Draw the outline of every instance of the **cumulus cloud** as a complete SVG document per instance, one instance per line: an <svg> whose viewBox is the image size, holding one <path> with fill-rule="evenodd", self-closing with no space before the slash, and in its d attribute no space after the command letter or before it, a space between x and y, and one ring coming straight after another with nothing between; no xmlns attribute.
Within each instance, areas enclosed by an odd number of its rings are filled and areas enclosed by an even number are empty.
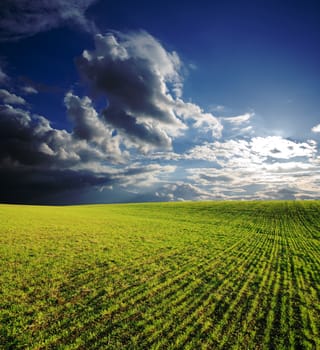
<svg viewBox="0 0 320 350"><path fill-rule="evenodd" d="M71 166L81 160L84 161L94 156L99 158L99 154L95 149L90 149L84 141L78 141L73 138L71 134L64 130L60 130L52 128L49 121L45 118L40 116L34 115L27 111L7 105L2 105L0 108L0 133L1 139L0 164L11 164L12 166L25 165L44 165L52 167L59 165Z"/></svg>
<svg viewBox="0 0 320 350"><path fill-rule="evenodd" d="M180 73L181 63L180 59L176 52L168 52L159 41L144 31L127 33L109 33L105 35L98 34L95 38L95 51L84 51L82 55L77 61L79 71L94 93L105 95L107 107L102 113L106 122L116 128L119 133L126 136L131 143L145 151L158 148L171 150L173 138L181 135L190 125L199 132L210 132L210 136L217 137L221 135L222 126L218 119L209 113L205 113L200 107L195 104L184 102L182 98L183 79Z"/></svg>
<svg viewBox="0 0 320 350"><path fill-rule="evenodd" d="M85 17L85 13L89 6L93 4L96 0L57 0L53 1L47 0L2 0L0 8L0 40L5 41L16 40L34 35L34 34L64 25L72 23L78 26L82 29L91 32L95 31L95 24Z"/></svg>
<svg viewBox="0 0 320 350"><path fill-rule="evenodd" d="M91 117L94 123L97 116L93 111L88 98L81 99L69 93L66 97L66 103L68 111L71 115L78 108L79 114L74 122L74 130L70 132L53 128L49 120L44 117L35 115L28 111L8 105L0 105L0 162L1 174L0 178L1 190L0 200L7 200L12 194L12 201L16 196L21 202L23 197L32 192L36 195L48 193L57 190L65 190L69 188L92 186L100 186L110 182L114 175L118 172L116 167L106 166L106 162L111 165L117 164L121 157L116 138L109 137L108 130L101 127L100 133L94 133L94 126L85 134L81 134L81 127Z"/></svg>
<svg viewBox="0 0 320 350"><path fill-rule="evenodd" d="M1 99L3 103L17 105L25 105L26 103L26 102L22 97L18 96L15 94L11 93L8 91L4 89L0 89L0 101Z"/></svg>
<svg viewBox="0 0 320 350"><path fill-rule="evenodd" d="M311 129L312 131L312 132L316 133L320 133L320 124L319 124L315 126Z"/></svg>
<svg viewBox="0 0 320 350"><path fill-rule="evenodd" d="M75 139L84 140L95 148L99 148L105 156L105 160L118 161L118 163L125 154L120 151L120 137L117 135L113 135L113 131L98 115L92 104L92 102L90 98L86 96L82 98L82 99L70 92L68 92L65 97L64 101L67 109L67 113L72 122L73 128L73 132L72 134Z"/></svg>
<svg viewBox="0 0 320 350"><path fill-rule="evenodd" d="M216 118L213 114L204 112L198 105L178 99L176 103L175 110L178 115L183 119L192 121L192 127L199 133L208 133L211 138L217 138L221 137L223 127L218 118Z"/></svg>
<svg viewBox="0 0 320 350"><path fill-rule="evenodd" d="M107 99L108 107L102 112L106 122L128 137L132 141L143 146L147 144L154 147L170 148L172 141L171 136L186 127L176 116L174 112L174 100L171 93L175 87L181 83L179 73L180 61L178 55L174 52L167 52L157 40L145 32L123 34L122 33L102 35L95 35L95 51L84 51L82 55L78 60L78 66L81 74L90 85L93 91L103 94Z"/></svg>
<svg viewBox="0 0 320 350"><path fill-rule="evenodd" d="M139 188L143 189L167 178L168 174L175 171L175 166L151 164L131 163L126 150L121 148L121 141L119 135L114 135L113 131L99 116L93 106L91 99L87 96L80 98L69 91L65 97L65 103L68 115L72 124L71 132L53 128L49 120L43 116L35 115L24 109L8 105L0 105L0 201L49 203L58 193L74 190L82 191L88 188L100 189L115 184L132 192L132 188Z"/></svg>

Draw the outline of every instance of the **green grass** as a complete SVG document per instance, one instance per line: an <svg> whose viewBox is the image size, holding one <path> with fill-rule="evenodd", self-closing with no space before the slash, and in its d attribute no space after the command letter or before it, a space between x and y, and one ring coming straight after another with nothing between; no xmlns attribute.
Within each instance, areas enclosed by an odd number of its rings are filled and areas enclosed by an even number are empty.
<svg viewBox="0 0 320 350"><path fill-rule="evenodd" d="M59 207L16 206L0 205L0 349L320 349L320 201L281 201L276 202L222 202L102 205Z"/></svg>

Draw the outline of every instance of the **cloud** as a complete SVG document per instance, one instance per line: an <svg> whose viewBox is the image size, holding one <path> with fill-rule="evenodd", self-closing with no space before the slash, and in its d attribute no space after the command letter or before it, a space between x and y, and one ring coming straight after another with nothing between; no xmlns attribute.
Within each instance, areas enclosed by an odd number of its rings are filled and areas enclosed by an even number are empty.
<svg viewBox="0 0 320 350"><path fill-rule="evenodd" d="M74 113L74 108L80 109L78 119L74 121L74 130L70 132L53 128L49 120L44 117L35 115L28 111L8 105L0 105L0 157L1 179L0 201L6 201L10 196L11 190L13 202L15 197L22 201L23 196L34 192L33 198L50 193L57 190L65 190L69 188L91 186L99 186L110 182L114 174L118 172L117 168L106 165L118 164L122 155L115 138L109 137L108 130L101 129L100 134L92 133L93 127L84 135L79 134L81 125L85 124L90 113L93 120L97 117L93 111L88 98L81 99L69 94L66 98L66 103L70 114Z"/></svg>
<svg viewBox="0 0 320 350"><path fill-rule="evenodd" d="M192 122L191 126L199 133L208 133L211 138L217 138L221 137L223 126L220 122L215 116L210 113L204 112L198 105L178 99L176 103L175 110L178 115L185 120L191 120Z"/></svg>
<svg viewBox="0 0 320 350"><path fill-rule="evenodd" d="M51 167L68 167L88 165L93 161L117 163L121 162L126 153L121 151L119 147L119 137L112 135L112 131L99 119L97 113L93 107L91 101L87 96L82 99L69 92L65 97L65 102L68 114L72 123L72 132L53 128L49 120L42 116L35 115L30 112L20 108L16 108L9 105L0 105L0 124L1 128L0 133L1 139L0 162L9 159L15 164L28 165L29 163L34 165L45 164Z"/></svg>
<svg viewBox="0 0 320 350"><path fill-rule="evenodd" d="M238 126L239 125L248 122L254 114L252 113L245 113L245 114L237 116L231 117L223 117L222 119L226 122L230 123L230 124Z"/></svg>
<svg viewBox="0 0 320 350"><path fill-rule="evenodd" d="M84 51L82 56L78 58L77 63L80 73L84 79L90 86L93 93L103 95L106 99L106 107L102 113L106 122L127 138L127 145L132 145L144 152L157 149L168 150L172 148L173 139L182 135L190 127L194 129L199 133L209 133L210 138L221 136L222 125L219 120L210 113L206 113L196 104L184 102L182 98L183 80L180 70L182 63L176 52L168 52L159 41L144 31L124 33L115 32L104 35L98 34L95 38L95 49L91 51Z"/></svg>
<svg viewBox="0 0 320 350"><path fill-rule="evenodd" d="M173 141L189 132L189 127L194 127L196 133L210 133L210 139L213 135L220 136L222 127L218 119L195 104L184 102L182 98L183 78L180 72L182 63L175 52L169 52L154 38L146 32L100 34L95 36L95 50L85 52L76 60L79 72L90 88L92 99L87 96L79 97L71 91L65 94L64 101L70 124L70 130L56 129L46 117L33 114L26 106L24 99L4 89L0 90L0 97L4 103L0 107L0 158L2 195L0 199L7 200L5 188L10 188L14 197L20 201L24 198L43 199L53 195L54 191L63 192L69 189L86 187L101 188L115 185L123 191L142 194L146 187L152 188L169 181L169 175L176 171L176 166L171 164L154 164L151 151L168 154L168 162L172 157ZM30 81L25 80L22 90L26 94L41 91L42 87ZM101 94L105 99L105 107L99 101L100 111L96 109L93 99ZM182 154L174 153L178 158ZM59 179L54 183L56 175Z"/></svg>
<svg viewBox="0 0 320 350"><path fill-rule="evenodd" d="M80 140L84 140L95 148L100 148L102 152L105 156L105 160L120 162L122 157L124 157L125 153L122 154L120 147L120 139L118 135L113 135L113 129L108 126L98 115L92 104L92 102L90 98L86 96L82 98L82 99L70 92L68 92L64 99L67 110L67 114L72 122L73 128L72 136L76 139Z"/></svg>
<svg viewBox="0 0 320 350"><path fill-rule="evenodd" d="M158 200L165 201L175 201L196 200L208 200L213 198L212 192L211 194L202 189L192 184L179 181L175 183L168 183L157 189L155 194Z"/></svg>
<svg viewBox="0 0 320 350"><path fill-rule="evenodd" d="M18 79L18 83L21 85L27 85L26 87L22 87L21 90L28 94L33 93L35 91L38 93L60 94L62 94L66 91L60 87L46 84L34 81L28 77L24 76L20 76ZM25 91L25 88L27 88L27 91Z"/></svg>
<svg viewBox="0 0 320 350"><path fill-rule="evenodd" d="M85 11L97 0L57 0L53 1L47 0L34 0L30 1L24 0L2 0L0 8L0 41L7 41L16 40L34 35L47 30L71 23L86 31L91 32L95 31L95 24L85 17Z"/></svg>
<svg viewBox="0 0 320 350"><path fill-rule="evenodd" d="M312 132L316 133L320 133L320 124L319 124L315 126L311 129L312 131Z"/></svg>
<svg viewBox="0 0 320 350"><path fill-rule="evenodd" d="M0 89L0 100L4 101L3 102L3 103L17 105L25 105L26 103L26 102L23 98L12 93L4 89Z"/></svg>
<svg viewBox="0 0 320 350"><path fill-rule="evenodd" d="M200 178L208 182L209 183L214 183L219 182L217 183L223 182L228 183L234 181L234 177L226 175L220 174L222 175L214 175L200 174Z"/></svg>
<svg viewBox="0 0 320 350"><path fill-rule="evenodd" d="M217 118L213 113L208 113L195 103L185 102L183 98L183 65L177 53L167 51L159 41L145 31L126 33L115 32L104 35L95 35L95 47L89 51L85 50L76 62L81 78L89 85L89 96L77 96L72 90L66 93L64 99L66 114L70 122L68 130L58 129L46 117L33 114L24 99L4 89L0 89L0 98L3 103L0 107L0 201L10 201L47 203L59 193L67 194L99 191L99 199L109 201L108 195L113 192L123 198L128 193L130 198L156 200L256 199L287 198L307 198L319 195L320 176L317 143L312 140L301 142L277 136L253 137L251 124L254 113ZM44 91L47 87L25 80L20 90L26 94Z"/></svg>
<svg viewBox="0 0 320 350"><path fill-rule="evenodd" d="M121 186L125 188L134 188L134 191L138 192L141 191L145 192L148 187L152 187L157 184L167 181L169 176L176 171L176 166L169 165L149 164L135 163L125 168L123 174L118 175L117 179L121 181Z"/></svg>
<svg viewBox="0 0 320 350"><path fill-rule="evenodd" d="M252 118L256 115L252 112L236 116L221 117L220 120L222 123L224 127L224 131L223 136L226 138L233 139L241 137L247 137L255 133L252 125L251 124Z"/></svg>
<svg viewBox="0 0 320 350"><path fill-rule="evenodd" d="M5 73L1 67L0 65L0 84L3 84L7 82L8 81L8 77L6 73Z"/></svg>
<svg viewBox="0 0 320 350"><path fill-rule="evenodd" d="M260 166L254 166L251 168L241 168L231 163L223 168L193 168L187 169L187 181L196 184L198 188L211 194L211 199L218 199L222 198L229 199L277 199L302 198L306 196L317 198L320 196L319 184L320 180L319 170L311 164L299 162L292 162L288 163L264 164ZM292 189L288 192L283 189Z"/></svg>
<svg viewBox="0 0 320 350"><path fill-rule="evenodd" d="M317 144L312 140L304 142L296 142L277 136L269 136L265 137L254 137L248 140L235 139L233 140L227 140L222 142L216 141L212 143L207 142L201 145L197 145L189 150L185 155L186 159L215 161L222 166L229 164L232 160L235 164L244 165L250 163L251 165L256 164L261 164L266 161L279 159L285 161L298 157L313 158L317 152Z"/></svg>
<svg viewBox="0 0 320 350"><path fill-rule="evenodd" d="M94 92L102 94L107 98L107 107L102 113L106 122L116 128L118 132L128 137L131 142L144 147L148 144L152 148L158 148L170 149L172 144L172 136L178 135L180 131L186 128L182 121L175 115L174 108L175 104L173 94L181 85L181 78L179 74L180 62L178 55L174 52L167 52L157 40L145 32L127 34L119 33L111 33L104 35L98 34L95 38L95 51L84 51L82 55L77 62L80 73L89 84Z"/></svg>
<svg viewBox="0 0 320 350"><path fill-rule="evenodd" d="M41 204L52 203L53 198L63 192L64 196L59 199L56 203L63 203L63 198L72 190L83 191L87 188L105 185L112 182L112 175L104 173L94 173L90 171L66 169L58 169L42 168L36 169L18 167L12 168L0 166L0 201L12 203L36 203ZM71 198L69 196L66 203L70 203Z"/></svg>
<svg viewBox="0 0 320 350"><path fill-rule="evenodd" d="M212 112L221 112L225 111L226 107L223 105L213 105L215 104L209 106L209 110Z"/></svg>
<svg viewBox="0 0 320 350"><path fill-rule="evenodd" d="M119 168L103 167L95 169L93 167L84 169L75 168L60 168L40 167L36 168L19 166L15 167L7 167L3 165L0 168L0 202L21 203L33 203L44 204L48 203L63 204L78 203L85 194L90 191L94 201L96 196L99 196L103 202L118 201L117 197L109 198L103 193L115 187L118 189L123 189L123 193L130 194L142 194L160 178L175 168L171 167L162 167L155 165L134 164Z"/></svg>
<svg viewBox="0 0 320 350"><path fill-rule="evenodd" d="M8 105L0 105L0 202L20 202L51 203L55 197L58 203L65 203L59 193L67 193L74 190L80 192L90 188L98 190L115 184L130 191L138 188L143 189L167 178L168 174L175 171L175 166L165 165L133 163L128 159L128 153L121 144L121 137L113 134L113 130L108 127L95 110L89 97L80 98L69 91L65 97L65 103L68 115L72 124L71 132L53 128L47 118L33 114L29 111Z"/></svg>
<svg viewBox="0 0 320 350"><path fill-rule="evenodd" d="M320 194L319 186L320 178L317 143L311 139L305 142L298 142L274 136L254 137L248 140L239 139L210 142L194 146L184 155L184 159L192 160L193 164L204 165L200 167L186 168L186 181L196 185L202 190L212 194L212 199L217 198L241 199L303 198L307 196L317 198ZM289 184L294 192L285 192Z"/></svg>
<svg viewBox="0 0 320 350"><path fill-rule="evenodd" d="M38 91L36 90L37 89L31 86L25 86L21 88L21 91L26 94L38 94Z"/></svg>
<svg viewBox="0 0 320 350"><path fill-rule="evenodd" d="M93 108L91 99L87 97L80 98L72 93L73 92L68 92L65 97L64 101L67 108L67 113L73 123L73 131L74 135L80 139L84 139L88 141L100 139L106 137L106 131L107 127L98 117L97 111Z"/></svg>
<svg viewBox="0 0 320 350"><path fill-rule="evenodd" d="M305 142L296 142L277 136L270 136L266 137L257 137L253 138L250 144L252 151L253 152L262 156L279 159L288 159L298 157L311 157L315 154L316 150L316 145L313 141Z"/></svg>

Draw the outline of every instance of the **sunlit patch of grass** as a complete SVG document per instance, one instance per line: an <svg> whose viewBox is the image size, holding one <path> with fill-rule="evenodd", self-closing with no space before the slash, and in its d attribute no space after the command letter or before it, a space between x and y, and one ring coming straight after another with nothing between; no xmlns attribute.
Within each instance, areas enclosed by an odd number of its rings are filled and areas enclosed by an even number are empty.
<svg viewBox="0 0 320 350"><path fill-rule="evenodd" d="M246 349L320 349L320 244L320 203L316 201L280 201L276 202L223 202L102 205L59 207L20 206L0 205L0 349Z"/></svg>

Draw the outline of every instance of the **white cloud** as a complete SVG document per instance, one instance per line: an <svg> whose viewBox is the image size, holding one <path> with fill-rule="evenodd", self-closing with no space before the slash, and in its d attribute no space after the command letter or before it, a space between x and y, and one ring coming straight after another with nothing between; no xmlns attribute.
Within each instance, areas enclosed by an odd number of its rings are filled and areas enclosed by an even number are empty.
<svg viewBox="0 0 320 350"><path fill-rule="evenodd" d="M25 86L20 89L26 94L38 94L38 92L34 87L30 86Z"/></svg>
<svg viewBox="0 0 320 350"><path fill-rule="evenodd" d="M311 129L312 131L312 132L316 133L320 133L320 124L319 124L315 126Z"/></svg>
<svg viewBox="0 0 320 350"><path fill-rule="evenodd" d="M194 147L187 152L185 156L188 159L194 159L216 161L222 165L230 164L231 161L238 165L245 164L261 164L269 159L278 159L287 160L298 157L312 158L316 155L317 150L315 141L312 140L304 142L296 142L276 136L269 136L267 137L254 137L249 140L241 140L237 139L233 140L229 140L222 142L216 141L212 143L208 142Z"/></svg>
<svg viewBox="0 0 320 350"><path fill-rule="evenodd" d="M185 102L181 99L177 99L175 107L175 111L182 119L186 120L190 120L193 122L192 127L196 132L201 133L205 132L209 134L212 138L217 138L221 137L223 127L218 118L216 118L213 114L204 112L198 105L189 102Z"/></svg>
<svg viewBox="0 0 320 350"><path fill-rule="evenodd" d="M317 196L320 192L319 188L320 178L319 159L316 142L312 140L304 142L296 142L279 137L271 136L267 137L255 137L248 140L227 140L223 142L216 141L195 146L184 155L184 159L191 159L195 161L211 162L204 167L186 169L188 181L195 184L207 192L212 193L212 197L219 193L218 199L222 196L231 199L245 198L250 199L292 198L300 198L304 196ZM295 191L285 191L291 183Z"/></svg>
<svg viewBox="0 0 320 350"><path fill-rule="evenodd" d="M262 156L266 156L271 158L282 159L290 159L296 157L312 157L316 152L316 145L312 142L296 142L283 138L279 136L269 136L267 137L257 137L253 138L250 144L252 152L256 153Z"/></svg>
<svg viewBox="0 0 320 350"><path fill-rule="evenodd" d="M237 116L230 117L226 117L220 118L224 121L234 125L238 125L249 122L249 121L254 115L254 113L245 113L245 114Z"/></svg>
<svg viewBox="0 0 320 350"><path fill-rule="evenodd" d="M0 100L4 101L3 102L3 103L17 105L17 104L21 105L25 105L26 103L26 102L23 98L12 93L4 89L0 89Z"/></svg>
<svg viewBox="0 0 320 350"><path fill-rule="evenodd" d="M244 137L248 137L253 135L254 134L254 130L252 125L251 124L252 118L256 115L252 112L250 113L246 113L241 115L225 117L220 117L221 122L224 126L224 131L223 135L225 138L232 139L238 138L243 136Z"/></svg>

